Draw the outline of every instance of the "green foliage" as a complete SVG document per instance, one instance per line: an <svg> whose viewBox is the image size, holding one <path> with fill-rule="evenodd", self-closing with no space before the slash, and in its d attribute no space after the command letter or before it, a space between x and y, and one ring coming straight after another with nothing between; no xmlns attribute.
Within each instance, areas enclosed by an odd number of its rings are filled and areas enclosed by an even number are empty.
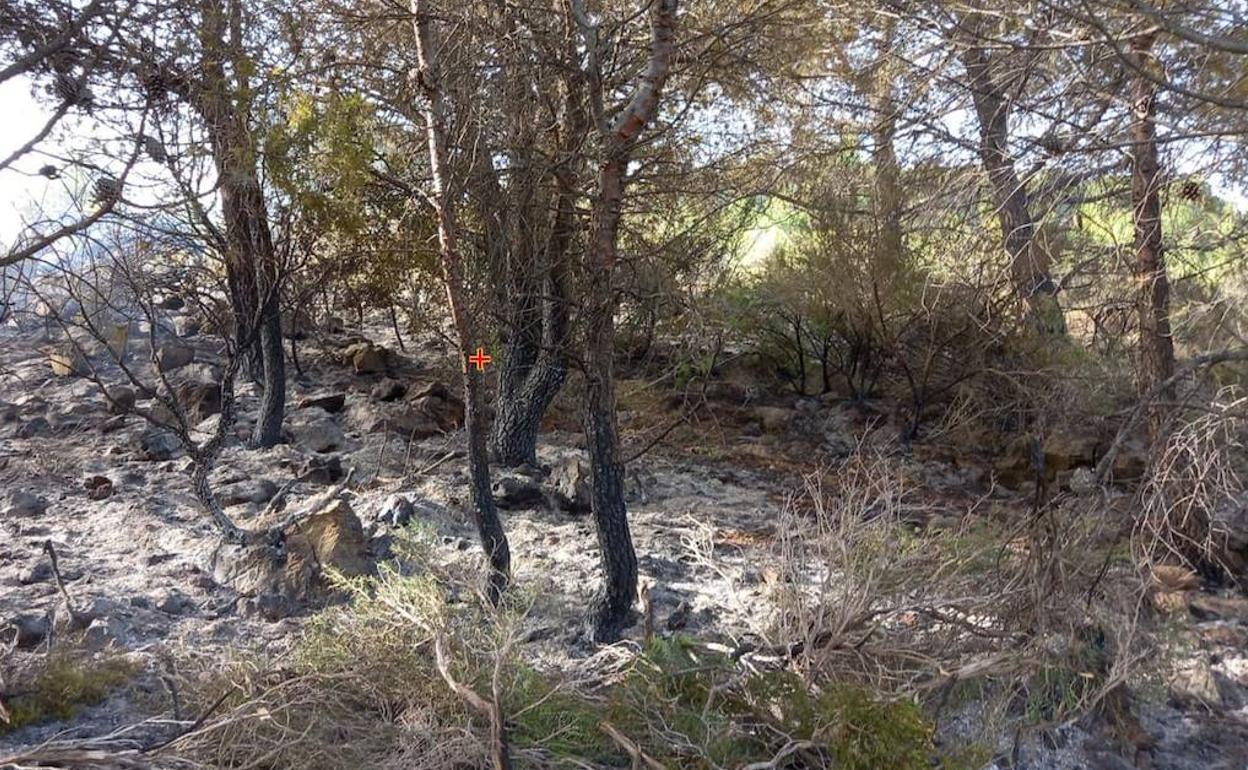
<svg viewBox="0 0 1248 770"><path fill-rule="evenodd" d="M112 692L127 682L137 670L136 664L122 656L95 658L75 650L58 649L52 651L36 670L26 677L12 682L13 695L6 695L4 701L10 712L9 723L0 722L0 735L30 725L55 720L66 720L78 713L82 708L100 703Z"/></svg>

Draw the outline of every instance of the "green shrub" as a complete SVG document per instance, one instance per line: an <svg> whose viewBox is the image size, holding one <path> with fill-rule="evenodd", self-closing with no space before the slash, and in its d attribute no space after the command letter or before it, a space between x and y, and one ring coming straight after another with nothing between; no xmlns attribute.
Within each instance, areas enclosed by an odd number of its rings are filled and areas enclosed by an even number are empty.
<svg viewBox="0 0 1248 770"><path fill-rule="evenodd" d="M8 733L26 726L54 720L65 720L74 716L83 708L100 703L133 676L137 668L135 663L122 656L95 658L75 650L53 650L38 668L13 682L11 688L12 694L4 696L4 701L10 712L8 723L0 722L0 734Z"/></svg>

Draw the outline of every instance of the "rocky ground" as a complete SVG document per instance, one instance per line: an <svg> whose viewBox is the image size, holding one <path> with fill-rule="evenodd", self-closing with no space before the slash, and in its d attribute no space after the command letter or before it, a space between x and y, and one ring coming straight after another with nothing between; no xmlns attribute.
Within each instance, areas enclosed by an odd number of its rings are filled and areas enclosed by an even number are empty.
<svg viewBox="0 0 1248 770"><path fill-rule="evenodd" d="M306 573L265 574L242 550L223 549L188 484L189 461L175 440L128 410L133 404L166 417L100 350L85 363L76 352L56 345L51 358L41 330L0 330L0 622L7 651L2 671L14 671L66 638L93 650L122 650L137 663L133 683L71 719L0 734L0 747L31 745L57 734L101 734L167 710L166 674L184 650L208 656L251 648L280 652L307 616L300 603L314 591ZM287 444L256 452L233 440L212 476L228 513L246 528L280 520L294 510L319 513L291 537L314 539L318 555L329 540L339 568L364 571L390 551L395 528L419 521L437 537L439 559L473 566L478 558L466 505L465 464L459 449L462 408L447 387L449 352L432 343L400 355L394 338L372 328L365 335L342 331L302 346L302 374L292 372ZM630 514L653 624L662 631L682 630L735 642L766 634L767 562L779 512L802 483L793 451L811 461L846 454L871 418L841 405L789 399L750 404L748 394L726 386L721 400L737 402L730 425L710 420L700 429L716 436L717 450L693 432L657 446L628 467ZM1180 632L1192 643L1191 670L1141 710L1141 725L1153 745L1145 758L1127 758L1081 726L1066 726L1043 738L1028 739L1012 761L1007 744L996 766L1034 768L1128 767L1248 769L1248 601L1230 592L1213 594L1181 574L1165 591L1185 608ZM537 663L557 668L586 653L575 629L597 579L593 524L583 512L585 473L573 424L554 420L539 457L550 473L504 474L495 485L512 545L517 585L534 598L525 639ZM153 382L164 369L203 439L214 428L220 393L211 385L220 364L211 337L198 335L189 316L172 311L156 357L138 335L127 342L130 367L140 382ZM906 462L932 498L917 524L961 513L988 495L1001 504L1026 506L1026 494L989 486L993 461L958 466L917 453ZM240 391L242 435L258 400L253 386ZM640 408L621 415L626 430L646 422ZM56 582L53 552L72 612Z"/></svg>

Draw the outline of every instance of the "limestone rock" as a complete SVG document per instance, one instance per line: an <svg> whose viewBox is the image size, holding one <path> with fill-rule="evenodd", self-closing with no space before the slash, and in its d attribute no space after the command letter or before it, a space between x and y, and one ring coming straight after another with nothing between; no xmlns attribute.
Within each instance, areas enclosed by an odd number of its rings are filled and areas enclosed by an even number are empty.
<svg viewBox="0 0 1248 770"><path fill-rule="evenodd" d="M779 407L760 406L754 408L753 413L754 419L759 422L765 432L780 433L786 431L792 421L794 414L792 410Z"/></svg>
<svg viewBox="0 0 1248 770"><path fill-rule="evenodd" d="M3 635L5 639L12 638L18 649L32 649L38 646L47 636L51 629L51 624L48 617L45 613L28 612L15 615L6 623L7 629Z"/></svg>
<svg viewBox="0 0 1248 770"><path fill-rule="evenodd" d="M584 513L591 510L592 494L589 465L576 455L569 455L556 462L552 469L549 481L553 489L555 498L562 509L571 513Z"/></svg>
<svg viewBox="0 0 1248 770"><path fill-rule="evenodd" d="M373 399L383 402L391 402L400 399L406 395L408 388L405 384L389 377L383 379L374 386L371 393Z"/></svg>
<svg viewBox="0 0 1248 770"><path fill-rule="evenodd" d="M72 377L84 375L89 371L88 362L80 349L72 343L66 343L48 351L48 362L53 374L58 377Z"/></svg>
<svg viewBox="0 0 1248 770"><path fill-rule="evenodd" d="M258 478L254 479L247 479L225 485L216 493L222 505L226 507L248 503L262 504L267 502L277 494L278 488L276 484L268 479Z"/></svg>
<svg viewBox="0 0 1248 770"><path fill-rule="evenodd" d="M182 448L179 439L173 433L162 430L149 430L140 435L136 442L136 452L140 459L151 461L164 461L172 459Z"/></svg>
<svg viewBox="0 0 1248 770"><path fill-rule="evenodd" d="M306 481L318 484L330 484L341 480L345 474L340 456L316 454L308 457L301 465L299 469L299 477Z"/></svg>
<svg viewBox="0 0 1248 770"><path fill-rule="evenodd" d="M344 357L350 364L356 374L382 373L388 369L390 354L386 348L367 341L361 341L348 346L343 352Z"/></svg>
<svg viewBox="0 0 1248 770"><path fill-rule="evenodd" d="M376 520L380 523L394 527L402 527L407 525L414 516L415 510L411 500L402 495L395 494L387 498L376 514Z"/></svg>
<svg viewBox="0 0 1248 770"><path fill-rule="evenodd" d="M9 501L4 513L5 518L32 517L40 516L47 511L49 504L46 498L25 490L15 490L9 496Z"/></svg>
<svg viewBox="0 0 1248 770"><path fill-rule="evenodd" d="M330 414L336 414L344 411L346 400L346 393L340 392L313 395L302 398L297 403L297 408L303 409L312 408L319 408Z"/></svg>
<svg viewBox="0 0 1248 770"><path fill-rule="evenodd" d="M545 502L545 495L539 483L531 477L518 473L513 472L498 475L493 482L492 493L495 503L498 507L507 510L527 509L539 507Z"/></svg>
<svg viewBox="0 0 1248 770"><path fill-rule="evenodd" d="M183 315L178 317L174 321L174 330L176 335L181 338L190 338L198 336L204 328L204 321L200 316L194 315Z"/></svg>
<svg viewBox="0 0 1248 770"><path fill-rule="evenodd" d="M332 592L325 571L332 570L346 576L360 576L372 573L373 565L362 525L349 503L339 495L319 504L310 516L302 517L283 532L282 547L265 543L242 546L230 544L219 547L213 556L212 571L214 579L231 587L239 593L251 597L276 596L294 603L325 598Z"/></svg>
<svg viewBox="0 0 1248 770"><path fill-rule="evenodd" d="M346 441L345 435L337 423L323 410L308 410L299 414L297 418L293 416L289 423L289 429L294 438L295 443L305 450L317 453L324 453L343 446Z"/></svg>
<svg viewBox="0 0 1248 770"><path fill-rule="evenodd" d="M106 476L98 475L93 475L84 480L83 485L90 500L98 501L106 499L111 496L114 490L114 485L111 479Z"/></svg>
<svg viewBox="0 0 1248 770"><path fill-rule="evenodd" d="M409 394L408 401L418 412L432 419L442 432L450 432L462 426L464 421L464 404L462 400L453 395L443 383L431 382Z"/></svg>
<svg viewBox="0 0 1248 770"><path fill-rule="evenodd" d="M222 395L220 386L217 382L199 381L189 381L177 386L177 398L179 403L186 412L188 420L191 424L198 424L212 416L220 413L222 405Z"/></svg>
<svg viewBox="0 0 1248 770"><path fill-rule="evenodd" d="M108 413L115 415L129 414L134 408L137 396L134 389L127 386L115 386L107 389Z"/></svg>
<svg viewBox="0 0 1248 770"><path fill-rule="evenodd" d="M156 360L159 367L162 371L172 371L192 363L195 357L195 352L193 348L172 342L166 342L158 347L156 354Z"/></svg>

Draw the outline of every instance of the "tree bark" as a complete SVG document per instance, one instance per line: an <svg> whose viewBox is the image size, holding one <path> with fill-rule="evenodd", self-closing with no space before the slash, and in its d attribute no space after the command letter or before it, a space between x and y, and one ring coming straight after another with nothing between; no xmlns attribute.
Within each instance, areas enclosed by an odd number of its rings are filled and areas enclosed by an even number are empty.
<svg viewBox="0 0 1248 770"><path fill-rule="evenodd" d="M1141 398L1147 398L1160 383L1167 383L1159 393L1162 400L1174 400L1174 387L1171 381L1175 366L1169 314L1169 284L1164 254L1160 196L1161 176L1155 130L1156 88L1154 82L1144 74L1158 69L1158 62L1152 50L1154 36L1150 34L1134 38L1131 43L1131 57L1140 74L1135 77L1132 96L1133 121L1130 128L1133 162L1132 188L1137 304L1139 331L1138 391ZM1150 441L1159 439L1166 412L1161 406L1148 406L1148 426Z"/></svg>
<svg viewBox="0 0 1248 770"><path fill-rule="evenodd" d="M979 128L981 161L990 183L996 213L1003 235L1004 246L1010 260L1011 279L1016 292L1023 301L1035 326L1044 333L1065 334L1065 322L1056 296L1057 288L1050 275L1048 257L1035 241L1035 224L1030 214L1027 189L1017 175L1009 147L1009 121L1011 111L1009 97L992 78L989 53L977 45L970 45L963 56Z"/></svg>
<svg viewBox="0 0 1248 770"><path fill-rule="evenodd" d="M255 141L248 126L246 113L235 103L236 91L245 89L228 81L224 65L228 56L240 60L241 37L238 2L230 4L231 38L226 37L226 9L207 1L202 6L201 44L204 56L200 81L191 93L191 104L205 121L218 177L225 228L227 281L236 322L236 340L254 378L259 375L263 389L260 412L253 435L253 444L265 448L280 442L285 406L285 363L282 345L280 295L281 271L273 245L263 190L256 169Z"/></svg>
<svg viewBox="0 0 1248 770"><path fill-rule="evenodd" d="M590 636L596 642L614 641L625 626L637 591L637 559L629 529L624 498L624 469L617 426L613 368L616 297L613 285L617 241L624 196L626 168L641 133L654 116L669 71L674 48L677 0L657 0L652 7L650 53L647 67L631 99L609 124L600 125L602 156L598 170L597 191L592 204L590 239L584 262L586 285L586 396L585 427L591 467L592 505L605 580L591 607ZM601 88L593 87L596 114L601 114Z"/></svg>
<svg viewBox="0 0 1248 770"><path fill-rule="evenodd" d="M481 395L482 375L472 370L467 361L478 341L475 315L465 296L462 258L460 253L454 205L449 187L449 154L447 142L448 128L432 18L426 0L411 0L420 83L425 95L424 113L431 174L432 200L437 220L441 264L453 323L457 333L465 403L465 430L467 435L471 501L477 530L489 563L486 591L489 602L497 604L510 579L510 555L508 543L493 498Z"/></svg>

